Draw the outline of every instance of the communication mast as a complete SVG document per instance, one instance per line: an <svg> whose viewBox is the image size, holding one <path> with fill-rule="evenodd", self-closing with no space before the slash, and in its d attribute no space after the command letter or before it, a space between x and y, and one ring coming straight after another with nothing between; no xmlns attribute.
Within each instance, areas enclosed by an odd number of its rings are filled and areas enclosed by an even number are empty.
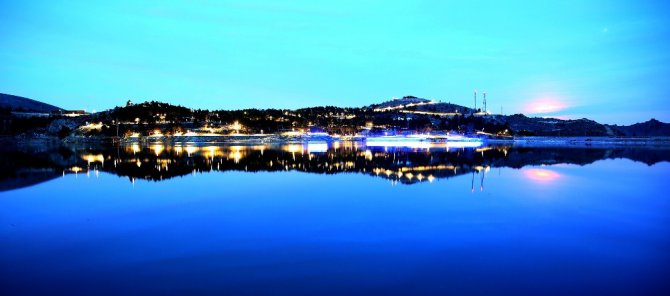
<svg viewBox="0 0 670 296"><path fill-rule="evenodd" d="M475 88L474 93L474 111L472 111L476 113L477 111L477 91Z"/></svg>

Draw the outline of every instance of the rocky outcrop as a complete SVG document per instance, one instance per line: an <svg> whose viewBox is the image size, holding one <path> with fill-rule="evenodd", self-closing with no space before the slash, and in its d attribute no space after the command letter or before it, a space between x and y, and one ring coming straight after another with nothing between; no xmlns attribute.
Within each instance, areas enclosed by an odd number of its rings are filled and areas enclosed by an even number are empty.
<svg viewBox="0 0 670 296"><path fill-rule="evenodd" d="M63 130L67 129L67 131L73 131L82 124L82 120L76 119L56 119L51 122L47 127L47 133L53 135L57 135L63 131Z"/></svg>

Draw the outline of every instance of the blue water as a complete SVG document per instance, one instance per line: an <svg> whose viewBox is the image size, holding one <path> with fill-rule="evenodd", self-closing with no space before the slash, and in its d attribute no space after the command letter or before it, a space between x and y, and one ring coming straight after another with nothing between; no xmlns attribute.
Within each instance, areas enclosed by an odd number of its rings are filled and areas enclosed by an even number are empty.
<svg viewBox="0 0 670 296"><path fill-rule="evenodd" d="M0 288L3 295L204 295L589 295L663 295L670 291L670 198L666 195L670 164L666 160L651 165L624 158L606 158L584 165L557 162L551 165L526 165L521 168L488 167L479 171L410 184L360 173L317 174L296 170L270 172L220 171L196 172L159 181L129 178L103 171L69 173L31 186L0 192Z"/></svg>

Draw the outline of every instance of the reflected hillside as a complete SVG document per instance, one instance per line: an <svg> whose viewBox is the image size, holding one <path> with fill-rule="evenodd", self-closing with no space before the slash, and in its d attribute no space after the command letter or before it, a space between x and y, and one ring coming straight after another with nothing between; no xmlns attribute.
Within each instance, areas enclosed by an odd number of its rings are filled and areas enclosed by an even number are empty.
<svg viewBox="0 0 670 296"><path fill-rule="evenodd" d="M80 156L75 148L55 145L22 145L18 146L10 143L3 143L0 147L0 191L4 191L29 186L56 178L62 176L63 172L82 163Z"/></svg>
<svg viewBox="0 0 670 296"><path fill-rule="evenodd" d="M273 145L268 144L240 146L232 145L202 145L188 144L166 145L159 143L143 145L137 144L113 147L97 146L61 146L53 147L7 146L3 148L1 160L0 190L8 190L28 186L68 174L97 174L105 172L128 178L132 182L137 179L159 181L190 174L219 171L271 172L294 171L322 174L357 173L405 184L412 184L485 171L491 168L504 167L519 168L530 165L572 164L585 165L601 159L616 158L625 158L651 165L661 161L670 161L670 148L580 148L570 147L534 148L503 146L491 146L476 148L456 148L434 145L416 148L366 147L363 143L349 142L316 143Z"/></svg>

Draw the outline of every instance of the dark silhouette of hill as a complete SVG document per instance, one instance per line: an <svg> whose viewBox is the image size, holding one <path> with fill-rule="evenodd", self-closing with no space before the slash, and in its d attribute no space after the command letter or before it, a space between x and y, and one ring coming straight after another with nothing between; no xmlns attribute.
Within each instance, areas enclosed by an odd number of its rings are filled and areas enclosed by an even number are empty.
<svg viewBox="0 0 670 296"><path fill-rule="evenodd" d="M512 130L518 135L537 136L615 136L611 132L610 134L604 125L588 119L564 120L553 118L544 118L530 117L520 114L510 115L503 118L509 125Z"/></svg>
<svg viewBox="0 0 670 296"><path fill-rule="evenodd" d="M50 113L55 111L63 110L61 108L45 103L31 99L19 96L12 95L0 93L0 108L7 109L11 111L20 112Z"/></svg>
<svg viewBox="0 0 670 296"><path fill-rule="evenodd" d="M670 135L670 124L659 121L655 119L652 119L646 122L638 123L628 126L620 126L616 125L608 126L610 128L618 135L627 136L666 136Z"/></svg>

